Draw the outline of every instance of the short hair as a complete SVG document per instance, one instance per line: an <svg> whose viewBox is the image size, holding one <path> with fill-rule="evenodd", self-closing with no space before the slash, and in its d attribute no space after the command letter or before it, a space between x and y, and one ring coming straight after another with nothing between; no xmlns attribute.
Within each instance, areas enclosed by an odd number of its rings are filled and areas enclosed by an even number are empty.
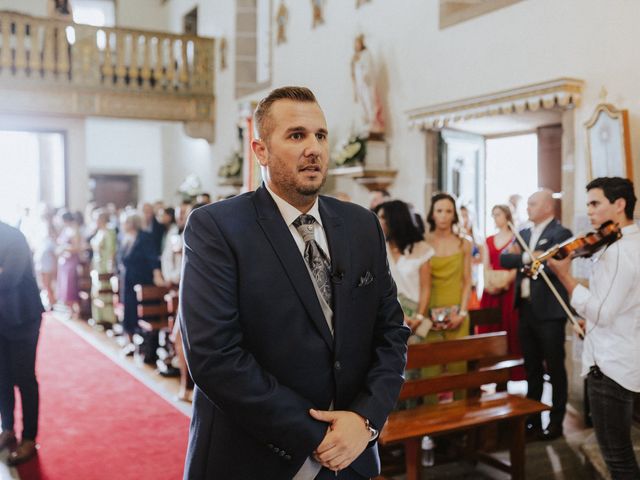
<svg viewBox="0 0 640 480"><path fill-rule="evenodd" d="M414 244L423 240L423 236L417 224L408 204L400 200L392 200L379 204L374 210L377 215L380 211L384 211L385 222L387 226L387 235L386 240L394 242L398 249L403 252L408 248L411 253Z"/></svg>
<svg viewBox="0 0 640 480"><path fill-rule="evenodd" d="M273 104L279 100L290 100L298 102L309 102L318 103L312 91L306 87L290 86L286 86L272 90L265 98L260 101L254 113L254 121L260 140L268 141L274 127L273 123L270 119L270 111Z"/></svg>
<svg viewBox="0 0 640 480"><path fill-rule="evenodd" d="M493 211L497 209L501 211L505 216L508 222L509 223L513 224L513 215L511 209L508 205L502 204L497 204L492 207L491 211L493 214Z"/></svg>
<svg viewBox="0 0 640 480"><path fill-rule="evenodd" d="M456 200L453 195L445 192L440 192L433 195L431 199L431 203L429 211L427 217L427 222L429 225L429 231L431 232L435 231L434 209L435 205L438 201L446 199L450 201L454 208L454 216L453 220L452 227L459 225L460 222Z"/></svg>
<svg viewBox="0 0 640 480"><path fill-rule="evenodd" d="M619 177L599 177L588 183L586 187L586 191L598 188L602 190L604 195L609 201L611 203L620 198L624 199L626 203L625 208L625 215L627 219L632 220L637 198L634 192L634 187L632 182L627 179Z"/></svg>

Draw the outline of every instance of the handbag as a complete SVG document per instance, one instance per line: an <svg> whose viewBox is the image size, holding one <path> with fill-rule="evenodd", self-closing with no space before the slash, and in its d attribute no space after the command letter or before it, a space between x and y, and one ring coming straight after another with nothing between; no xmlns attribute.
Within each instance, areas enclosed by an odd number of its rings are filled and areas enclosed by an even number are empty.
<svg viewBox="0 0 640 480"><path fill-rule="evenodd" d="M490 294L496 294L508 289L511 282L511 272L508 270L495 270L485 266L484 269L484 290Z"/></svg>

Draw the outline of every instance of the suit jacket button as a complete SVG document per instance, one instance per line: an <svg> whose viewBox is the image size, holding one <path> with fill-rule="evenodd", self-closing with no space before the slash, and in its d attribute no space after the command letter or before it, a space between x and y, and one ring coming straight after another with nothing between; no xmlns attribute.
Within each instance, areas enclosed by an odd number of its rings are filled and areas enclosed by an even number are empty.
<svg viewBox="0 0 640 480"><path fill-rule="evenodd" d="M289 455L285 455L284 459L285 458L286 460L290 460L293 458Z"/></svg>
<svg viewBox="0 0 640 480"><path fill-rule="evenodd" d="M275 453L276 451L276 453L280 452L280 449L278 447L274 447L273 449Z"/></svg>
<svg viewBox="0 0 640 480"><path fill-rule="evenodd" d="M280 450L279 453L280 456L285 456L286 454L286 452L282 450Z"/></svg>
<svg viewBox="0 0 640 480"><path fill-rule="evenodd" d="M340 371L342 367L340 361L336 361L334 364L334 368L336 371Z"/></svg>

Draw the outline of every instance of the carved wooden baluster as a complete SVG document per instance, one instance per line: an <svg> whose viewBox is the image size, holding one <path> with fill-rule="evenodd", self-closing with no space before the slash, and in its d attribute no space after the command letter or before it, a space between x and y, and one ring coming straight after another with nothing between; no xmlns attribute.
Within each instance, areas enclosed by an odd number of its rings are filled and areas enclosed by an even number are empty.
<svg viewBox="0 0 640 480"><path fill-rule="evenodd" d="M156 65L154 71L154 75L156 82L155 88L158 89L162 88L164 85L164 76L165 78L163 67L164 69L164 39L160 37L157 37L156 50Z"/></svg>
<svg viewBox="0 0 640 480"><path fill-rule="evenodd" d="M60 23L56 25L57 31L57 47L58 54L57 69L58 73L61 78L68 78L70 66L69 47L66 35L66 25Z"/></svg>
<svg viewBox="0 0 640 480"><path fill-rule="evenodd" d="M181 66L179 79L180 83L180 89L184 89L188 88L189 78L188 67L187 46L187 42L183 37L181 44Z"/></svg>
<svg viewBox="0 0 640 480"><path fill-rule="evenodd" d="M113 84L113 74L114 74L112 53L111 46L111 30L104 30L106 37L106 41L104 53L104 59L102 68L102 72L104 77L104 82L108 85Z"/></svg>
<svg viewBox="0 0 640 480"><path fill-rule="evenodd" d="M138 46L140 35L136 33L131 33L131 52L129 66L129 77L130 87L138 87L138 78L139 74L138 69Z"/></svg>
<svg viewBox="0 0 640 480"><path fill-rule="evenodd" d="M176 41L173 37L168 40L168 45L169 55L168 64L166 70L166 75L168 88L172 89L174 87L175 71L175 51Z"/></svg>
<svg viewBox="0 0 640 480"><path fill-rule="evenodd" d="M56 68L55 57L55 32L54 34L55 24L51 22L46 22L44 29L44 44L43 48L44 52L43 59L43 76L54 76Z"/></svg>
<svg viewBox="0 0 640 480"><path fill-rule="evenodd" d="M14 65L16 74L20 76L24 76L27 65L26 51L25 46L25 38L26 34L25 29L25 24L23 19L15 19L15 35L16 43Z"/></svg>
<svg viewBox="0 0 640 480"><path fill-rule="evenodd" d="M116 71L115 69L116 77L116 83L121 85L125 85L126 80L125 51L125 34L121 32L114 32L116 39Z"/></svg>
<svg viewBox="0 0 640 480"><path fill-rule="evenodd" d="M30 39L29 62L30 76L37 76L41 74L42 65L40 36L44 26L39 22L33 21L30 26Z"/></svg>
<svg viewBox="0 0 640 480"><path fill-rule="evenodd" d="M150 69L151 61L151 37L147 36L142 37L144 45L143 44L144 57L143 64L140 75L142 80L142 85L145 89L150 87L151 73L151 67Z"/></svg>

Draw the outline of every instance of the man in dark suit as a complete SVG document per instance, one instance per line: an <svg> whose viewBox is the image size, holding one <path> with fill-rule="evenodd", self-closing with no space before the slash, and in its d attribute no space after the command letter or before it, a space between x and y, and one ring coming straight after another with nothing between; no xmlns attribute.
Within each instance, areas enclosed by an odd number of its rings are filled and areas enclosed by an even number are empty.
<svg viewBox="0 0 640 480"><path fill-rule="evenodd" d="M552 405L549 426L542 432L540 415L530 419L527 429L530 435L549 440L557 438L563 434L562 424L566 409L568 386L564 351L566 315L563 309L542 277L538 276L535 280L526 277L519 271L523 266L529 264L532 260L523 247L516 242L513 249L501 255L501 265L506 268L518 268L518 274L516 278L515 304L520 313L519 326L519 336L524 360L528 386L527 397L539 401L543 392L545 365L552 385ZM554 203L551 190L540 190L529 197L527 210L532 227L524 229L520 233L529 250L536 256L549 248L566 240L572 236L571 231L562 226L554 217ZM555 287L566 302L567 298L567 291L552 272L545 270Z"/></svg>
<svg viewBox="0 0 640 480"><path fill-rule="evenodd" d="M379 461L375 439L395 403L402 384L408 334L396 296L396 289L389 272L383 235L375 215L359 206L317 195L326 180L328 165L327 127L324 115L312 92L303 87L287 87L275 90L261 101L254 116L259 136L251 145L262 167L265 183L255 191L193 211L185 231L185 254L180 295L180 306L186 357L196 386L185 479L367 479L379 473Z"/></svg>
<svg viewBox="0 0 640 480"><path fill-rule="evenodd" d="M43 308L34 274L30 249L24 236L19 230L0 222L0 414L2 425L0 436L0 449L12 448L8 461L12 466L25 462L35 455L38 420L39 391L35 371L36 351ZM21 396L23 423L21 443L17 445L14 427L14 413L15 401L14 386L17 386Z"/></svg>

